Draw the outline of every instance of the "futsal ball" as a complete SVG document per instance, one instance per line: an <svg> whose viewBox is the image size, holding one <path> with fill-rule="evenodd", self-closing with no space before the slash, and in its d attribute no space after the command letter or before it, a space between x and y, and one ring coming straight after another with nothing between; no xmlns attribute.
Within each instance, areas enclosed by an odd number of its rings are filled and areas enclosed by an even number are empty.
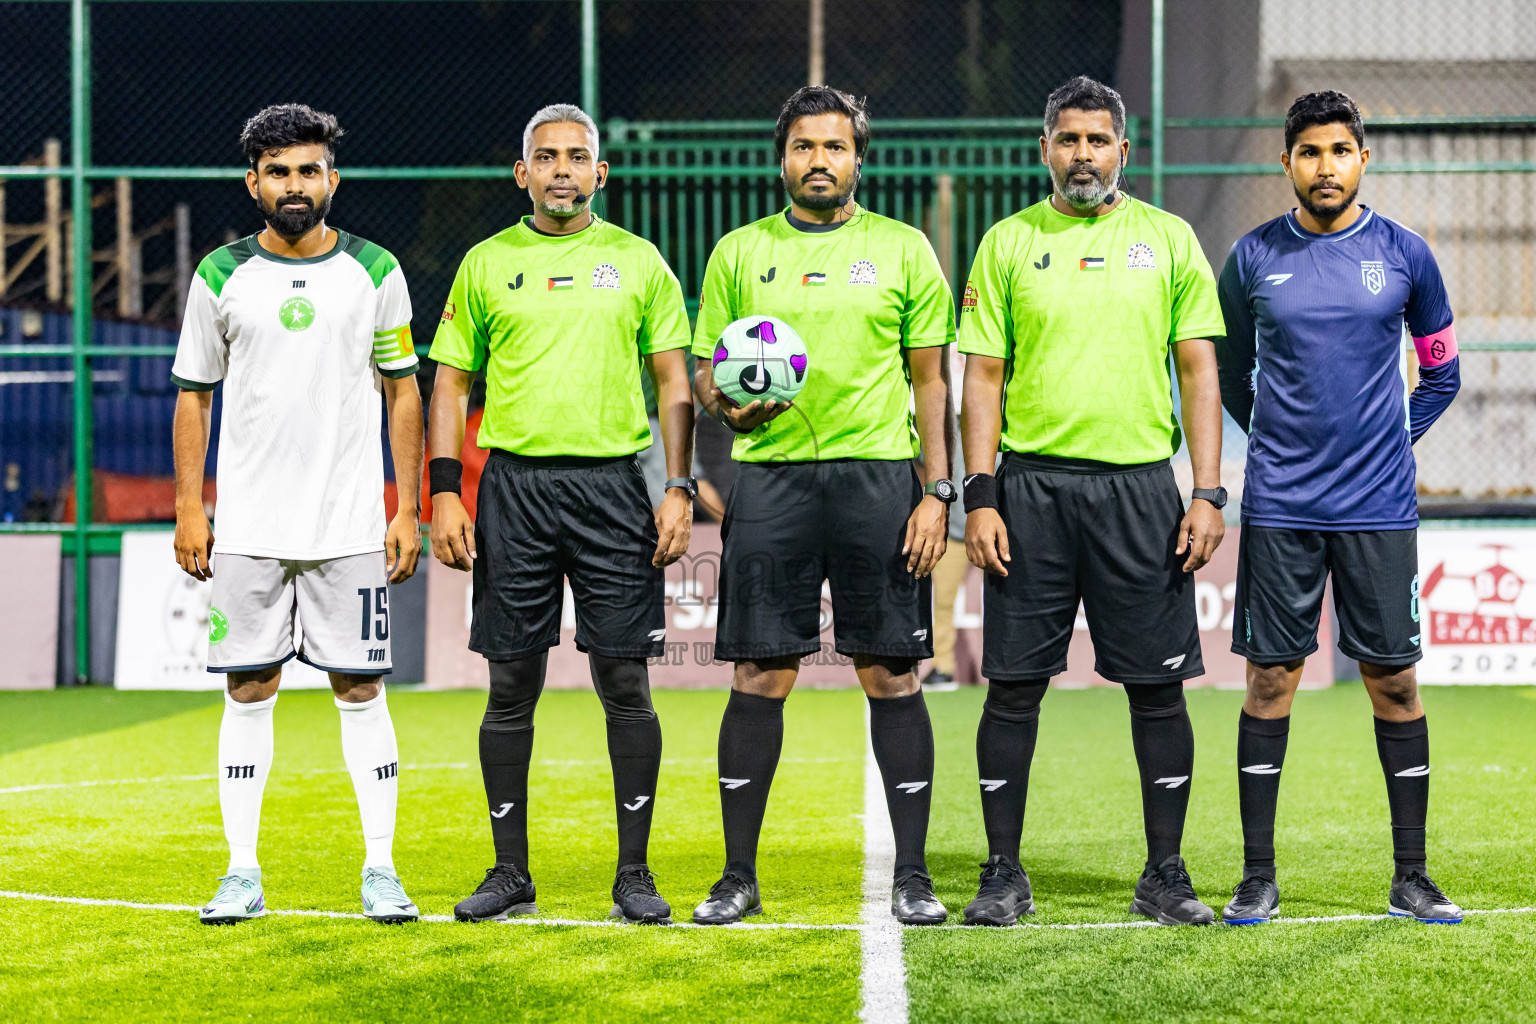
<svg viewBox="0 0 1536 1024"><path fill-rule="evenodd" d="M727 399L739 406L745 406L755 400L785 402L792 401L801 391L808 373L808 359L805 344L795 330L782 320L771 316L749 316L734 321L720 333L713 355L713 381Z"/></svg>

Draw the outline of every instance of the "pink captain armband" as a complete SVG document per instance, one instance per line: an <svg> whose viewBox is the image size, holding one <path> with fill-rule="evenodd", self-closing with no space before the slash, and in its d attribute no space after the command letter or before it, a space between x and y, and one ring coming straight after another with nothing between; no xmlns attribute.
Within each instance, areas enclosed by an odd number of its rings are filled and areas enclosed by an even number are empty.
<svg viewBox="0 0 1536 1024"><path fill-rule="evenodd" d="M1427 336L1413 338L1419 364L1425 367L1440 366L1458 357L1458 350L1453 323L1440 331Z"/></svg>

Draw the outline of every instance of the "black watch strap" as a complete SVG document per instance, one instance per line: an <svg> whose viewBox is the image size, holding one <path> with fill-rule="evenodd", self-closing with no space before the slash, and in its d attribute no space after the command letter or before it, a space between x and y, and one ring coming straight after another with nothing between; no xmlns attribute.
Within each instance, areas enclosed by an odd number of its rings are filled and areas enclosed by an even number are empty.
<svg viewBox="0 0 1536 1024"><path fill-rule="evenodd" d="M1206 500L1219 510L1224 508L1228 500L1228 492L1223 486L1212 489L1194 488L1191 493L1192 499L1196 498Z"/></svg>
<svg viewBox="0 0 1536 1024"><path fill-rule="evenodd" d="M682 478L671 478L665 481L664 489L680 488L685 490L690 498L697 497L698 489L696 478L692 477L684 477Z"/></svg>
<svg viewBox="0 0 1536 1024"><path fill-rule="evenodd" d="M950 479L940 479L926 484L924 494L936 497L947 505L953 504L960 495Z"/></svg>

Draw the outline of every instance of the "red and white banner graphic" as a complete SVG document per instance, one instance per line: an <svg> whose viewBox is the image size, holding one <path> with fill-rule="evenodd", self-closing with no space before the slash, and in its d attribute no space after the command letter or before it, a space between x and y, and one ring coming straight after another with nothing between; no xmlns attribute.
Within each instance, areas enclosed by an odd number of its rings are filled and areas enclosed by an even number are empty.
<svg viewBox="0 0 1536 1024"><path fill-rule="evenodd" d="M1417 600L1425 658L1417 670L1420 682L1440 684L1536 684L1536 530L1522 528L1470 529L1424 527L1419 532L1420 585Z"/></svg>

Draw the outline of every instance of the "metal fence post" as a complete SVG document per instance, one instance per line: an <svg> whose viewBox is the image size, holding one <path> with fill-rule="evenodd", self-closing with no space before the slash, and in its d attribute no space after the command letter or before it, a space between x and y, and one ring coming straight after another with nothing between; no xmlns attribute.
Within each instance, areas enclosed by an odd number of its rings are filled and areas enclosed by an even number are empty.
<svg viewBox="0 0 1536 1024"><path fill-rule="evenodd" d="M598 53L596 0L581 0L581 107L595 123L600 123L598 72Z"/></svg>
<svg viewBox="0 0 1536 1024"><path fill-rule="evenodd" d="M1164 0L1153 0L1152 20L1151 93L1151 204L1158 207L1163 206L1164 141Z"/></svg>
<svg viewBox="0 0 1536 1024"><path fill-rule="evenodd" d="M71 93L71 199L73 231L73 335L72 339L74 456L76 511L74 538L75 570L75 631L76 683L86 684L90 678L89 528L92 514L93 420L90 360L87 351L92 336L92 213L90 185L85 172L90 163L90 68L89 10L87 0L72 0Z"/></svg>

